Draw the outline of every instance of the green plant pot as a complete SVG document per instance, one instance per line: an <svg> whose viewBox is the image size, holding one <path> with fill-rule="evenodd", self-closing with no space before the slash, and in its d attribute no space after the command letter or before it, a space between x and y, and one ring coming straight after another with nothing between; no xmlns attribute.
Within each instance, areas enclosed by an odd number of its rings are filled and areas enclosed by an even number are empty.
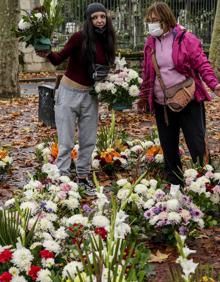
<svg viewBox="0 0 220 282"><path fill-rule="evenodd" d="M51 42L49 38L41 37L43 38L36 38L34 41L33 46L36 51L44 51L46 52L51 50Z"/></svg>
<svg viewBox="0 0 220 282"><path fill-rule="evenodd" d="M130 104L116 103L112 105L112 109L119 111L121 111L127 109L131 109L132 107L132 105Z"/></svg>

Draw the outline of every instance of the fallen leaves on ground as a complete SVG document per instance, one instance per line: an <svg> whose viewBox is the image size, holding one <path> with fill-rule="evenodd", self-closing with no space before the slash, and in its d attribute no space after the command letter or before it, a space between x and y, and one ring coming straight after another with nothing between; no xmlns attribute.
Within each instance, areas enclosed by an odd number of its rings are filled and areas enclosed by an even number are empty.
<svg viewBox="0 0 220 282"><path fill-rule="evenodd" d="M167 260L170 254L168 253L169 254L165 253L161 253L158 249L155 254L152 254L151 253L149 262L154 263L161 263Z"/></svg>

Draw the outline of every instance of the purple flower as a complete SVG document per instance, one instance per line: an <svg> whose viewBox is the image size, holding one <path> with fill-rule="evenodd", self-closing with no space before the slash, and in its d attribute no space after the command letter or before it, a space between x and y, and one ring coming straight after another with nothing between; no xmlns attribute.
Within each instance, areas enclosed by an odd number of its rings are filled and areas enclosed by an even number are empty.
<svg viewBox="0 0 220 282"><path fill-rule="evenodd" d="M181 226L179 229L180 236L181 235L187 235L188 231L186 227L185 226Z"/></svg>

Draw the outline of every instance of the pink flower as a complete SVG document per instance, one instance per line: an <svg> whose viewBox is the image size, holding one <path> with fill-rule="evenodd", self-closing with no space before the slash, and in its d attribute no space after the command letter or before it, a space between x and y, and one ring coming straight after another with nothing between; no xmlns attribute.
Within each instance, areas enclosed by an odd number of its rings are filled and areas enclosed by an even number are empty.
<svg viewBox="0 0 220 282"><path fill-rule="evenodd" d="M213 189L214 194L215 193L219 193L220 195L220 186L218 185L216 185Z"/></svg>
<svg viewBox="0 0 220 282"><path fill-rule="evenodd" d="M63 191L67 192L71 190L71 189L70 185L66 183L62 183L60 186L61 191Z"/></svg>
<svg viewBox="0 0 220 282"><path fill-rule="evenodd" d="M67 195L65 191L60 191L57 195L59 198L63 200L64 199L66 199Z"/></svg>
<svg viewBox="0 0 220 282"><path fill-rule="evenodd" d="M211 171L207 171L205 175L207 178L213 178L214 176L214 175Z"/></svg>

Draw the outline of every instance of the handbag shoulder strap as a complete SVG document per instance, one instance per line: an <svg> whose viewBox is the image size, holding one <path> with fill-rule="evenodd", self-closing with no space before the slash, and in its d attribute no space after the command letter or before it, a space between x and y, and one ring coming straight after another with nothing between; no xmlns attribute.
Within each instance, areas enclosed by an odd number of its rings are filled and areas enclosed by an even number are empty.
<svg viewBox="0 0 220 282"><path fill-rule="evenodd" d="M160 69L157 62L155 52L153 52L152 55L152 60L153 64L156 74L157 77L160 84L161 88L164 93L165 97L166 95L165 96L166 91L166 87L162 78L161 74Z"/></svg>
<svg viewBox="0 0 220 282"><path fill-rule="evenodd" d="M153 52L152 55L152 60L156 74L156 75L158 79L162 90L164 94L164 119L167 126L169 125L168 116L166 106L166 87L162 78L161 74L160 69L157 62L155 52Z"/></svg>

